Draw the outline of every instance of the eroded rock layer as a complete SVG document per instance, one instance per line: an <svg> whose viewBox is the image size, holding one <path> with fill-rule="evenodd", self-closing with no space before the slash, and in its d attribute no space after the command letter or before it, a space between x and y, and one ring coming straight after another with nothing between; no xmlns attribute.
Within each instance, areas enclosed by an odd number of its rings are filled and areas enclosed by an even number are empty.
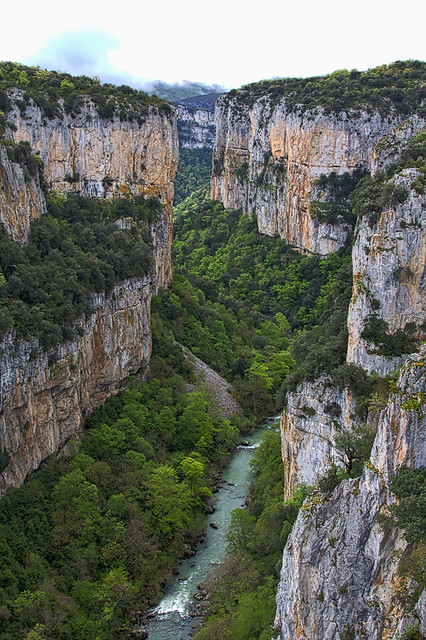
<svg viewBox="0 0 426 640"><path fill-rule="evenodd" d="M179 140L181 147L190 149L205 148L212 148L214 143L215 135L215 131L214 104L208 104L201 101L198 104L194 98L190 103L180 102L175 104L177 112Z"/></svg>
<svg viewBox="0 0 426 640"><path fill-rule="evenodd" d="M45 177L49 187L62 192L77 191L85 197L112 197L116 195L131 193L157 197L165 204L171 205L173 198L173 180L177 165L178 142L175 110L170 108L165 111L152 106L137 120L121 120L118 116L108 119L100 117L95 105L86 96L78 114L69 114L62 109L59 115L53 118L44 117L39 107L31 100L23 113L15 102L21 98L21 92L17 91L11 95L13 106L7 117L14 127L6 133L16 142L24 140L29 142L34 152L39 154L44 164Z"/></svg>
<svg viewBox="0 0 426 640"><path fill-rule="evenodd" d="M299 484L304 483L310 486L315 486L318 480L326 471L330 464L342 464L342 454L337 451L333 441L336 434L336 424L345 424L348 428L351 423L352 398L349 390L340 391L326 382L326 378L314 383L307 382L300 384L295 392L289 394L286 410L282 413L280 425L281 429L281 441L284 470L284 498L288 499Z"/></svg>

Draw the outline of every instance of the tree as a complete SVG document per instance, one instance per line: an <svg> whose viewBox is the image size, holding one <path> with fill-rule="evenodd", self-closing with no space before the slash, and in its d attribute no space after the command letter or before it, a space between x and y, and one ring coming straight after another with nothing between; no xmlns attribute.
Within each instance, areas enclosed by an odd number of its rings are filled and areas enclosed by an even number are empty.
<svg viewBox="0 0 426 640"><path fill-rule="evenodd" d="M199 454L193 454L184 458L181 463L181 468L185 478L185 481L190 488L192 498L211 497L212 493L205 485L205 464L203 463Z"/></svg>
<svg viewBox="0 0 426 640"><path fill-rule="evenodd" d="M129 622L129 614L132 608L134 598L136 591L128 578L127 572L121 567L110 570L102 581L98 591L97 598L102 606L102 613L103 619L114 632L123 628L123 622L126 628Z"/></svg>
<svg viewBox="0 0 426 640"><path fill-rule="evenodd" d="M351 428L341 427L334 437L334 442L335 446L340 453L342 462L343 462L350 477L355 477L361 474L364 461L369 459L377 427L373 424L363 423L356 423Z"/></svg>
<svg viewBox="0 0 426 640"><path fill-rule="evenodd" d="M181 538L184 530L190 521L189 514L190 506L191 502L190 493L187 485L178 481L177 474L171 466L166 464L158 466L151 474L146 483L147 494L146 501L146 505L149 510L149 517L152 522L154 527L161 535L165 539Z"/></svg>

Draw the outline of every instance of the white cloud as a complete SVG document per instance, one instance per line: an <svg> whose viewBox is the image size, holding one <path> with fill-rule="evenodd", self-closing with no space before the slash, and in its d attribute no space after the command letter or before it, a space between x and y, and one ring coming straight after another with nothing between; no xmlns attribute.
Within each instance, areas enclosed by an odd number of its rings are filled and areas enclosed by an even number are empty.
<svg viewBox="0 0 426 640"><path fill-rule="evenodd" d="M203 4L194 0L165 0L161 2L124 0L111 6L103 1L74 0L58 13L57 0L22 1L19 8L26 20L19 20L10 2L2 11L3 28L0 43L0 59L37 63L48 53L53 62L57 59L56 69L62 64L76 64L81 53L82 73L101 75L99 66L111 76L121 75L143 79L159 79L170 82L185 80L215 82L231 86L274 76L303 76L324 74L339 68L366 68L400 59L414 58L425 59L426 48L419 0L406 0L403 5L381 0L359 0L356 4L334 0L298 2L294 0L265 0L255 4L240 0L222 0ZM70 32L91 34L82 53L72 44ZM90 73L90 60L98 69Z"/></svg>

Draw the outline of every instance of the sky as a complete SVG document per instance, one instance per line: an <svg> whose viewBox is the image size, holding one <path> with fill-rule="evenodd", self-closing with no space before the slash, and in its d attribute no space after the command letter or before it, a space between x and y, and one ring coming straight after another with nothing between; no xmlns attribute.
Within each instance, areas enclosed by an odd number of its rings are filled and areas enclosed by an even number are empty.
<svg viewBox="0 0 426 640"><path fill-rule="evenodd" d="M359 0L352 2L341 0L216 0L209 2L190 0L120 0L112 4L105 0L74 0L68 3L60 3L56 0L21 0L15 4L8 1L1 11L2 31L0 42L0 60L8 60L71 73L99 76L102 81L141 86L147 81L215 83L230 88L272 77L303 77L326 74L342 68L363 70L397 60L426 59L425 12L423 0Z"/></svg>

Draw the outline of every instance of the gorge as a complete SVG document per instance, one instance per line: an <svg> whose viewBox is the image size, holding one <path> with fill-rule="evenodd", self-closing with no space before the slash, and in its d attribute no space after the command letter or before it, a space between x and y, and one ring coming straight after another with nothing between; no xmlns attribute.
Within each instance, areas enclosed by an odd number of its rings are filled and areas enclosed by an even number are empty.
<svg viewBox="0 0 426 640"><path fill-rule="evenodd" d="M210 195L200 188L177 208L172 248L173 182L178 160L178 126L174 107L128 90L109 94L88 79L65 79L81 88L63 86L49 116L39 75L27 91L12 83L2 88L3 136L0 145L0 217L6 233L23 247L32 247L37 221L84 215L65 203L81 197L114 204L96 210L93 229L65 232L87 238L106 224L137 241L151 257L145 274L116 279L92 293L83 314L68 324L74 335L45 348L42 333L24 335L18 312L2 336L0 445L5 536L2 549L12 589L1 586L0 630L11 637L103 638L127 637L185 546L185 535L196 540L211 486L206 468L223 465L227 452L257 419L282 406L280 443L271 440L261 452L263 464L254 468L259 487L234 517L230 538L233 551L218 587L235 606L212 599L197 638L325 640L422 638L426 633L423 574L420 561L424 532L407 538L410 523L391 514L403 499L393 484L399 473L421 473L425 465L425 242L425 63L410 61L363 72L337 72L323 78L264 81L218 97ZM29 531L53 530L53 550L43 556L39 533L29 554L13 510L21 509L16 489L46 458L61 451L65 453L41 470L58 503L48 506L36 476L23 486L38 506ZM231 382L246 415L217 416L214 399L203 397L190 359L181 344ZM13 297L13 277L25 270L17 258L2 257L2 307ZM211 145L211 111L188 148ZM72 504L90 505L90 515L67 513L66 490ZM81 438L86 426L88 436L74 463L72 435ZM74 520L79 524L72 542L61 524ZM419 490L412 499L420 511L425 495ZM20 564L11 559L14 535ZM57 611L55 624L46 615L50 605ZM55 251L55 235L49 231L50 251ZM136 210L113 203L135 202ZM274 632L271 614L277 591ZM116 404L102 404L111 393ZM191 117L178 106L181 119Z"/></svg>

